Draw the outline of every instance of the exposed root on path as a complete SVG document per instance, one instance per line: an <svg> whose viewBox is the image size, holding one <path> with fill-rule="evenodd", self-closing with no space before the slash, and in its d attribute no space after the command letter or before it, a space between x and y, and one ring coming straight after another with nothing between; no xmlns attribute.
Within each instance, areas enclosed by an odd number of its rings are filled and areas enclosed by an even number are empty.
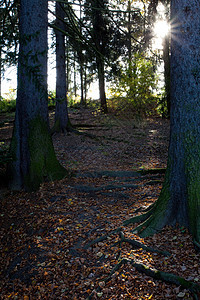
<svg viewBox="0 0 200 300"><path fill-rule="evenodd" d="M186 280L182 277L178 276L174 274L165 272L150 268L146 265L135 262L136 261L132 259L122 258L115 266L112 270L109 275L105 280L105 282L108 282L111 278L113 274L117 271L124 265L128 263L136 269L137 271L153 278L153 279L160 280L167 283L174 284L178 286L180 286L184 289L187 289L191 291L193 295L195 300L197 299L198 300L200 295L200 285L191 281ZM92 298L87 298L90 299Z"/></svg>
<svg viewBox="0 0 200 300"><path fill-rule="evenodd" d="M198 300L200 296L200 285L191 281L184 279L184 278L171 273L169 273L157 270L158 269L153 269L143 264L139 263L138 263L133 259L123 258L114 266L110 273L104 280L105 283L109 282L114 274L124 265L128 263L129 264L133 267L139 272L156 280L160 280L166 283L173 284L174 284L181 287L181 288L189 290L193 295L194 299L194 300ZM87 299L88 300L92 299L94 295L94 290ZM101 292L101 287L99 286L96 290L95 292Z"/></svg>
<svg viewBox="0 0 200 300"><path fill-rule="evenodd" d="M141 248L146 251L149 252L154 253L158 253L165 256L170 256L171 254L167 251L163 251L156 249L153 248L145 245L135 240L131 239L129 239L125 238L123 232L119 232L120 240L118 243L120 243L120 244L124 242L125 243L129 243L134 249L138 249Z"/></svg>
<svg viewBox="0 0 200 300"><path fill-rule="evenodd" d="M200 285L196 283L174 274L166 272L151 268L147 265L139 263L134 259L128 258L121 258L121 251L120 249L117 256L118 262L113 268L108 276L103 280L105 284L110 281L115 273L124 265L128 263L133 267L139 272L146 275L151 277L156 280L160 280L166 283L170 284L174 284L182 288L182 289L186 289L190 291L193 295L193 299L198 300L200 296ZM106 235L94 240L85 246L85 249L87 249L95 244L107 239L111 235L117 233L119 234L119 241L115 242L113 246L119 245L121 250L122 243L127 243L131 245L135 249L142 249L148 252L153 253L157 253L166 256L172 255L167 251L162 251L145 245L136 240L132 239L125 238L124 233L120 230L123 228L119 227L117 229L112 231ZM93 291L87 299L88 300L92 299L96 293L101 294L101 283L97 288L97 289ZM133 218L124 224L126 225L131 223L142 219L144 215ZM145 214L146 219L151 215L153 207Z"/></svg>
<svg viewBox="0 0 200 300"><path fill-rule="evenodd" d="M139 222L143 222L149 218L152 214L155 208L155 204L151 205L151 207L147 208L146 212L138 216L135 216L123 222L123 226L126 226L130 224L134 224Z"/></svg>

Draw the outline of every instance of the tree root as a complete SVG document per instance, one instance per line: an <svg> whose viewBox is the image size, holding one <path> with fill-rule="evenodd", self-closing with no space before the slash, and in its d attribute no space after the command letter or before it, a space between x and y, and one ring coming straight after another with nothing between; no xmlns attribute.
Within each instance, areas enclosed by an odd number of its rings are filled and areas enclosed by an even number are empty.
<svg viewBox="0 0 200 300"><path fill-rule="evenodd" d="M146 213L142 214L138 216L135 216L129 219L124 221L123 224L123 226L126 226L130 224L134 224L139 222L143 222L149 218L152 214L152 213L154 210L154 203L152 206L148 207Z"/></svg>
<svg viewBox="0 0 200 300"><path fill-rule="evenodd" d="M142 211L142 212L146 213L144 212L147 212L152 209L155 204L155 203L152 204L148 206L148 207L144 209L141 207L137 208L134 212L133 210L133 214L135 214Z"/></svg>
<svg viewBox="0 0 200 300"><path fill-rule="evenodd" d="M94 139L98 141L101 139L95 135L85 132L82 132L76 129L70 124L63 130L61 130L61 132L66 133L73 133L79 135L81 135L89 138ZM51 130L51 134L52 136L60 132L60 130L57 125L54 125L52 129Z"/></svg>
<svg viewBox="0 0 200 300"><path fill-rule="evenodd" d="M153 168L149 169L142 169L137 172L139 172L143 175L150 174L165 174L166 168Z"/></svg>
<svg viewBox="0 0 200 300"><path fill-rule="evenodd" d="M96 239L91 241L91 242L87 244L82 248L87 249L89 248L95 244L96 244L105 240L111 235L117 233L121 231L123 229L120 227L116 228L118 229L113 230L107 234L100 237Z"/></svg>
<svg viewBox="0 0 200 300"><path fill-rule="evenodd" d="M106 283L111 280L112 277L114 273L120 269L122 265L124 265L127 263L131 264L137 271L151 277L156 280L160 280L167 283L172 284L174 284L190 291L193 295L195 300L199 300L200 290L200 285L191 281L189 281L181 277L174 274L161 271L157 270L158 269L153 269L143 264L137 263L132 259L124 258L118 262L111 271L108 277L105 278L104 281ZM86 299L89 300L93 298L94 292ZM97 287L97 292L101 291L101 287Z"/></svg>
<svg viewBox="0 0 200 300"><path fill-rule="evenodd" d="M153 248L145 245L135 240L131 239L129 239L125 238L123 232L119 232L120 240L118 243L124 243L122 242L128 243L134 247L136 249L142 248L144 250L148 252L161 254L162 255L167 256L171 256L171 254L167 251L163 251L156 249Z"/></svg>
<svg viewBox="0 0 200 300"><path fill-rule="evenodd" d="M153 278L154 279L158 280L162 280L164 282L174 284L183 288L190 290L193 294L197 296L198 293L200 293L200 285L193 282L187 280L182 277L175 275L174 274L165 272L150 268L149 267L142 264L137 263L133 260L127 259L128 258L123 258L113 269L109 275L105 280L105 282L109 281L111 277L122 265L126 263L130 263L133 267L135 267L137 271Z"/></svg>

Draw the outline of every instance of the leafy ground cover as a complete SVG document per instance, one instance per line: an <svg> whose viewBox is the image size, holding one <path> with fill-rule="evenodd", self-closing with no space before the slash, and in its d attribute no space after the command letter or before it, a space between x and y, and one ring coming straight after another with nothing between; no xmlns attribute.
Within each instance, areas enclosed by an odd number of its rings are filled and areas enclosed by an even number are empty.
<svg viewBox="0 0 200 300"><path fill-rule="evenodd" d="M200 279L199 254L195 252L191 237L185 228L166 228L152 237L142 239L135 233L133 225L124 226L123 222L133 216L135 212L139 214L155 201L159 195L164 177L163 171L166 166L169 129L169 122L158 118L143 120L129 119L102 115L94 109L70 110L71 121L82 134L78 135L73 133L53 135L53 140L58 158L65 167L73 169L77 175L72 178L52 183L44 183L38 192L34 193L16 192L11 192L2 187L0 195L1 209L0 216L1 220L0 229L1 244L0 249L0 294L2 299L116 299L198 299L198 290L195 294L180 284L171 284L153 278L145 270L153 271L158 270L179 276L198 285ZM1 116L0 140L7 146L12 132L12 122L5 116ZM151 173L143 171L154 167L158 170ZM132 245L129 240L141 243L138 247ZM156 253L147 248L143 249L143 245L156 249Z"/></svg>

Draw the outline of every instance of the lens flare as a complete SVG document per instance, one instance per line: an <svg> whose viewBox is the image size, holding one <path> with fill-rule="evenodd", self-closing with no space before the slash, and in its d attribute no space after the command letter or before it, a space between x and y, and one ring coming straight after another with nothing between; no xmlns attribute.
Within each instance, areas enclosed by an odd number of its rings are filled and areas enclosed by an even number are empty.
<svg viewBox="0 0 200 300"><path fill-rule="evenodd" d="M170 26L169 25L166 21L162 20L160 20L156 22L154 26L154 33L156 38L163 38L168 34L170 30Z"/></svg>

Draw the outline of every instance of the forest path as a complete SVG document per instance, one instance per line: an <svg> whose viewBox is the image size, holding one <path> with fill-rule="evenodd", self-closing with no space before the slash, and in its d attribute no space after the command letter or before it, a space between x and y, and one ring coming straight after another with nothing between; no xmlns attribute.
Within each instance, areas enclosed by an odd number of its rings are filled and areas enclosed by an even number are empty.
<svg viewBox="0 0 200 300"><path fill-rule="evenodd" d="M93 110L87 109L69 111L72 123L78 129L91 134L98 138L92 138L85 135L78 135L74 133L53 135L54 144L58 158L64 166L75 170L77 176L57 182L43 184L38 192L32 193L19 192L15 193L7 191L1 196L1 215L0 234L1 238L0 257L0 276L1 282L0 293L2 299L65 299L74 300L85 299L93 292L93 299L174 299L192 299L191 293L174 285L165 284L137 272L135 268L128 264L117 271L107 283L103 281L121 258L127 257L150 267L179 275L196 282L200 281L200 273L198 265L199 255L195 253L191 237L184 228L180 229L167 228L150 238L142 239L132 233L134 226L122 226L123 221L133 216L135 211L139 213L153 203L159 195L164 177L163 173L159 168L165 168L166 164L169 129L169 122L158 118L137 121L133 119L121 118L114 116L105 116ZM155 253L149 253L141 249L133 249L129 244L117 245L120 236L116 233L88 248L84 247L89 243L102 235L110 233L120 226L126 238L137 240L146 245L170 252L171 258ZM10 139L11 122L6 122L0 137L6 141ZM150 168L158 168L152 175L144 171Z"/></svg>
<svg viewBox="0 0 200 300"><path fill-rule="evenodd" d="M84 171L117 170L137 170L140 168L151 168L166 167L167 151L169 135L169 121L158 118L151 118L143 119L128 115L120 116L108 115L104 115L95 110L87 109L80 110L70 110L70 118L72 123L79 131L91 134L96 138L91 138L87 136L70 133L67 135L61 134L54 136L54 144L58 157L66 168L73 167L71 168Z"/></svg>

